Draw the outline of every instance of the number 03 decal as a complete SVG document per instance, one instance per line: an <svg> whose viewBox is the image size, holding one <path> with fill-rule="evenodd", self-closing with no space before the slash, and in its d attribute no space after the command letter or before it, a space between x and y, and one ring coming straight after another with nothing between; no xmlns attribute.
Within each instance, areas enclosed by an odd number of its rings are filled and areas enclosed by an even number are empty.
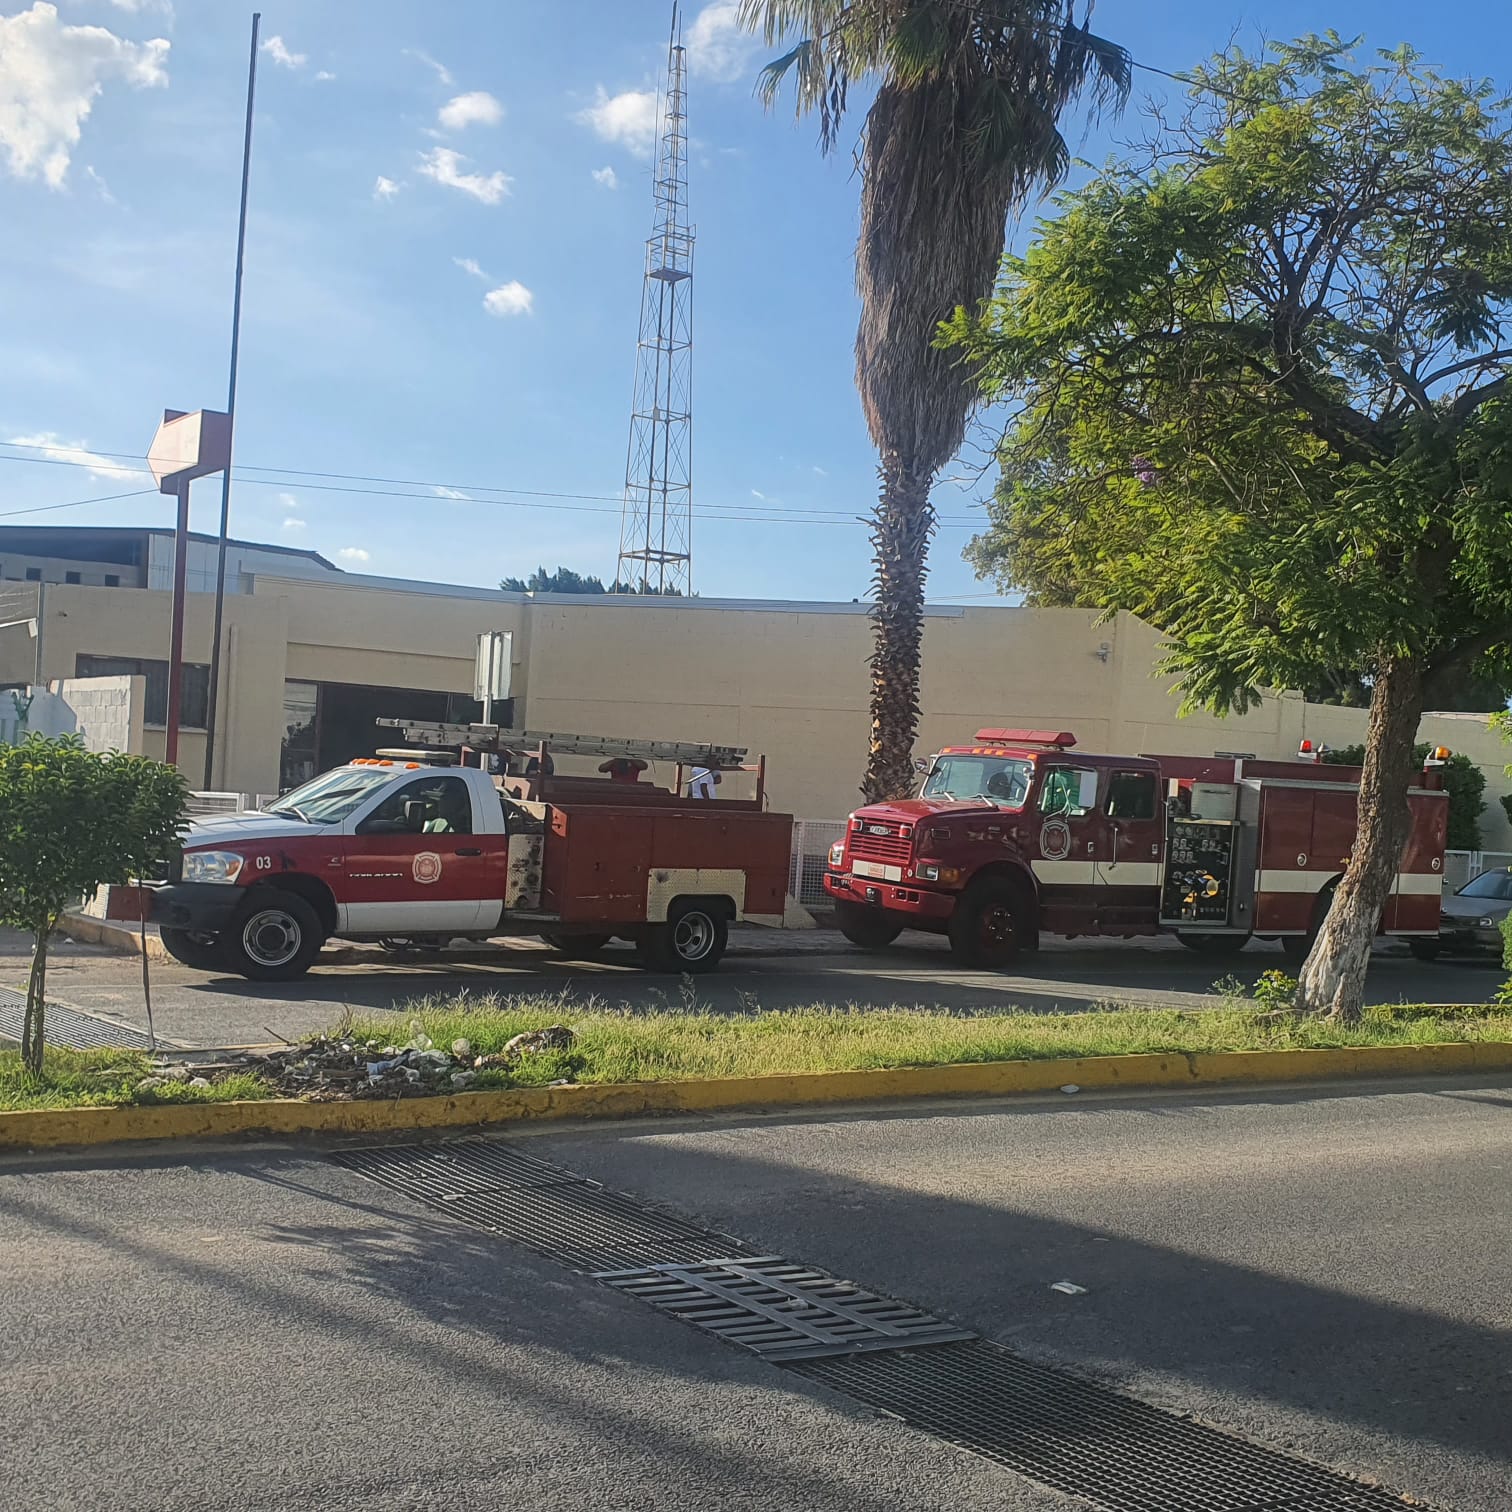
<svg viewBox="0 0 1512 1512"><path fill-rule="evenodd" d="M272 859L268 856L259 856L255 858L254 865L256 870L263 871L272 869Z"/></svg>

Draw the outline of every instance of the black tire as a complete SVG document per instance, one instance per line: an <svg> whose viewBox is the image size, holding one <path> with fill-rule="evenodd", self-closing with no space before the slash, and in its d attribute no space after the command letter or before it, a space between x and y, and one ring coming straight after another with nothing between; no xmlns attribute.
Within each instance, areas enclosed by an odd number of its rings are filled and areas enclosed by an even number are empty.
<svg viewBox="0 0 1512 1512"><path fill-rule="evenodd" d="M614 936L606 934L568 934L554 932L541 934L540 938L557 953L567 959L590 959L596 956L609 945Z"/></svg>
<svg viewBox="0 0 1512 1512"><path fill-rule="evenodd" d="M222 938L227 948L228 969L252 981L293 981L306 974L324 943L325 933L315 909L301 896L274 888L258 888L251 893L236 914Z"/></svg>
<svg viewBox="0 0 1512 1512"><path fill-rule="evenodd" d="M159 932L164 947L178 961L193 969L208 972L224 972L229 970L228 953L221 938L172 927L162 926Z"/></svg>
<svg viewBox="0 0 1512 1512"><path fill-rule="evenodd" d="M1440 959L1443 947L1440 941L1436 939L1412 939L1408 941L1409 951L1414 958L1421 962L1432 963Z"/></svg>
<svg viewBox="0 0 1512 1512"><path fill-rule="evenodd" d="M893 925L880 910L856 904L838 903L836 907L836 920L838 929L850 943L862 949L872 951L883 949L892 944L901 932L901 926Z"/></svg>
<svg viewBox="0 0 1512 1512"><path fill-rule="evenodd" d="M952 953L962 965L973 968L999 969L1010 965L1030 943L1032 927L1023 907L1021 890L1009 882L999 879L987 879L968 888L961 898L949 922L948 933Z"/></svg>
<svg viewBox="0 0 1512 1512"><path fill-rule="evenodd" d="M1220 957L1236 955L1245 949L1251 936L1200 934L1178 931L1175 937L1187 948L1202 955Z"/></svg>
<svg viewBox="0 0 1512 1512"><path fill-rule="evenodd" d="M665 924L649 926L637 943L642 966L649 971L700 974L714 970L725 952L728 939L728 922L724 908L718 904L688 902L673 905Z"/></svg>

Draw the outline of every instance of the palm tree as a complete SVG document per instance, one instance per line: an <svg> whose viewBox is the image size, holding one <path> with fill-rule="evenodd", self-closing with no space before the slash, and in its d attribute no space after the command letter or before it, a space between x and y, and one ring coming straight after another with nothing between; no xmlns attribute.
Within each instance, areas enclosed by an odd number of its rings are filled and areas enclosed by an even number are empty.
<svg viewBox="0 0 1512 1512"><path fill-rule="evenodd" d="M935 520L929 494L936 473L959 450L973 401L972 379L956 358L935 348L936 329L960 307L973 308L990 295L1004 249L1007 221L1034 189L1059 183L1071 163L1058 118L1089 89L1094 110L1121 106L1128 94L1132 64L1125 50L1090 33L1087 11L1077 25L1076 0L741 0L741 23L775 45L795 36L803 39L763 70L758 90L769 105L789 76L795 83L798 112L819 111L822 149L835 147L851 82L875 75L880 81L864 132L857 284L863 306L856 344L856 379L869 431L879 453L880 492L870 528L875 557L870 752L861 791L869 801L905 793L913 782L912 751L917 729L925 574Z"/></svg>

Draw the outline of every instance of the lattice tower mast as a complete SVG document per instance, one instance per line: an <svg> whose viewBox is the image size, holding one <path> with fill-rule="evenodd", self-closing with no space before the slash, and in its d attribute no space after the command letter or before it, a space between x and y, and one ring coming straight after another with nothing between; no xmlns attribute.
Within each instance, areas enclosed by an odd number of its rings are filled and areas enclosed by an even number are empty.
<svg viewBox="0 0 1512 1512"><path fill-rule="evenodd" d="M691 485L691 441L692 264L694 232L688 220L685 58L678 5L674 2L667 75L654 182L655 222L647 245L616 581L643 591L688 594L691 590L692 492Z"/></svg>

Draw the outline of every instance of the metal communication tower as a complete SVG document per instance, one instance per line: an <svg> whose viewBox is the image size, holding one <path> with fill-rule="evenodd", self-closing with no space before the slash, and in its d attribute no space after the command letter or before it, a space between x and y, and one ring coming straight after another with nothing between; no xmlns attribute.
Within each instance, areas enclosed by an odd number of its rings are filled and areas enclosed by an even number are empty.
<svg viewBox="0 0 1512 1512"><path fill-rule="evenodd" d="M655 223L647 248L640 317L636 372L623 501L621 537L616 578L622 584L639 591L688 594L691 586L691 323L693 230L688 222L685 58L678 7L674 0L665 98L654 183Z"/></svg>

